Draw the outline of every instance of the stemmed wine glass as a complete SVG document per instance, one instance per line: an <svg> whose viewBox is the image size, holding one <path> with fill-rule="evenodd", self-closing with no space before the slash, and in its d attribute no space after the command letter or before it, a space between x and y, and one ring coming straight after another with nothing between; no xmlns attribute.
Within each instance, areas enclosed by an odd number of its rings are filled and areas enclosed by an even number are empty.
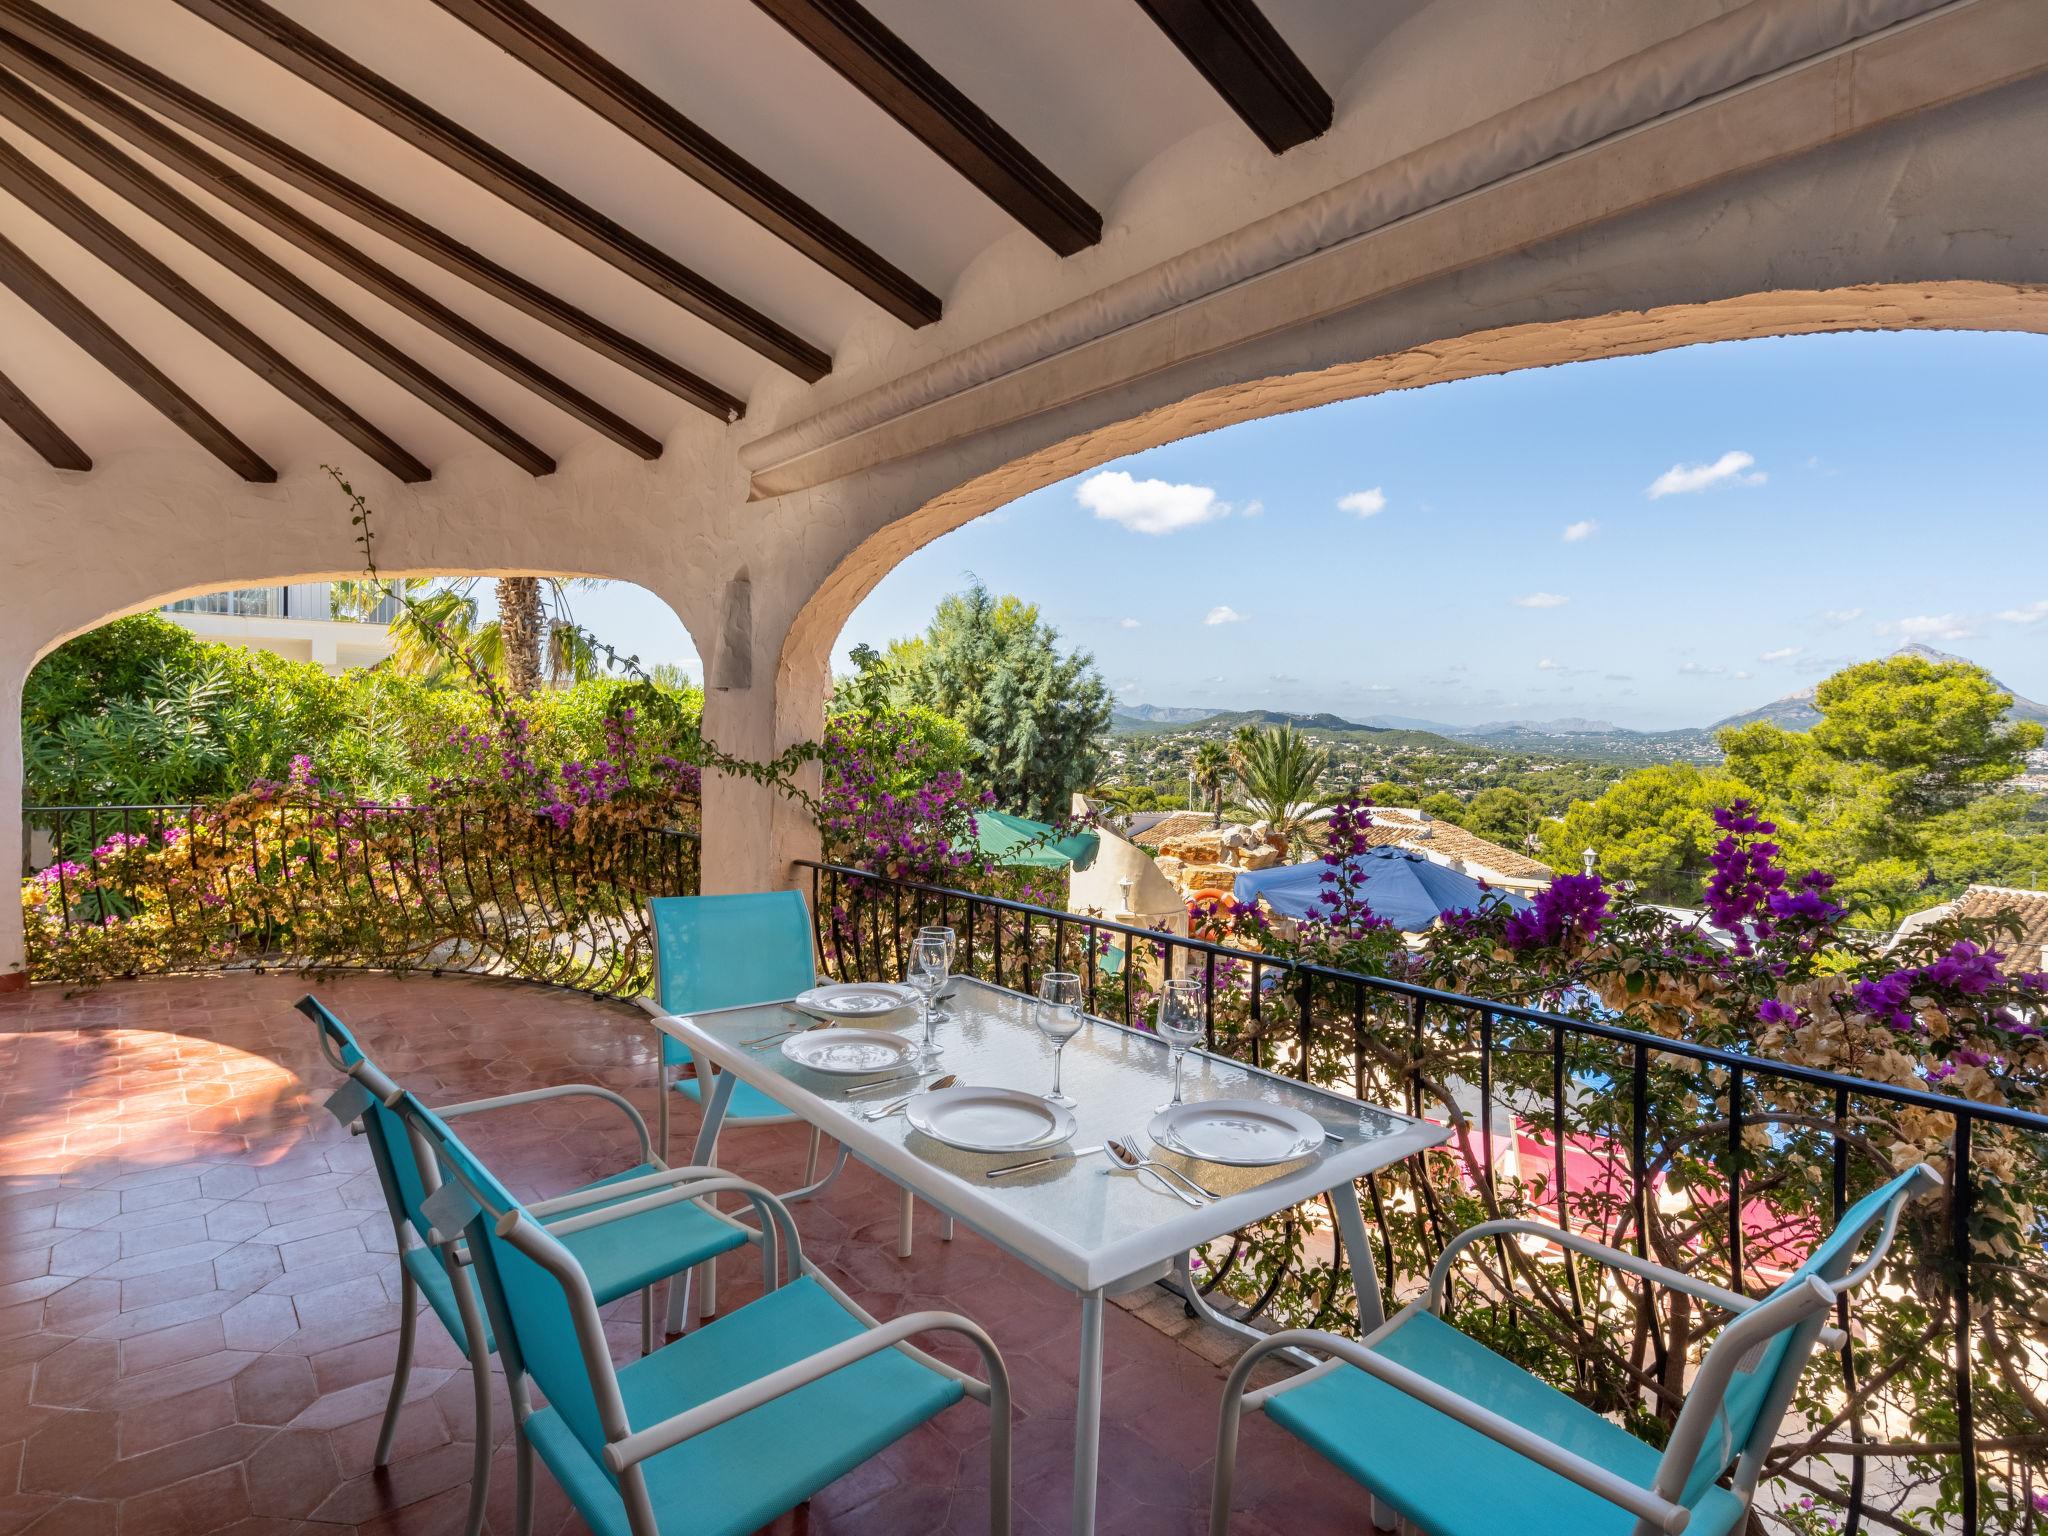
<svg viewBox="0 0 2048 1536"><path fill-rule="evenodd" d="M1075 1107L1075 1101L1063 1092L1061 1084L1061 1065L1064 1046L1082 1027L1080 976L1072 973L1054 971L1043 974L1038 990L1040 1002L1034 1013L1034 1023L1054 1046L1054 1081L1051 1092L1045 1096L1048 1102L1066 1108Z"/></svg>
<svg viewBox="0 0 2048 1536"><path fill-rule="evenodd" d="M1187 1049L1203 1036L1204 1024L1200 981L1189 978L1166 980L1157 1002L1156 1031L1170 1046L1174 1090L1170 1101L1157 1107L1163 1111L1182 1104L1182 1065Z"/></svg>
<svg viewBox="0 0 2048 1536"><path fill-rule="evenodd" d="M921 1066L929 1066L939 1058L935 1038L936 1019L933 1006L938 992L944 987L950 968L951 948L943 937L921 935L914 946L910 980L922 996L925 1026L924 1037L918 1059Z"/></svg>
<svg viewBox="0 0 2048 1536"><path fill-rule="evenodd" d="M921 943L928 939L937 938L944 941L949 975L957 952L957 944L955 930L949 926L931 925L919 928L915 942ZM933 1016L936 1022L947 1022L952 1017L947 1010L937 1008Z"/></svg>

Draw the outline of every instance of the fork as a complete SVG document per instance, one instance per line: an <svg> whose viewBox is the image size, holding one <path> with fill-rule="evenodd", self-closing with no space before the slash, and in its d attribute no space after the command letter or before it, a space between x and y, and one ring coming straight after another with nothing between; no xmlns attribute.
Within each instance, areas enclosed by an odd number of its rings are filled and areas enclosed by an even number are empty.
<svg viewBox="0 0 2048 1536"><path fill-rule="evenodd" d="M1173 1166L1145 1156L1138 1151L1135 1133L1121 1137L1108 1138L1107 1142L1116 1160L1137 1168L1144 1168L1168 1175L1205 1200L1212 1202L1221 1198L1217 1193Z"/></svg>

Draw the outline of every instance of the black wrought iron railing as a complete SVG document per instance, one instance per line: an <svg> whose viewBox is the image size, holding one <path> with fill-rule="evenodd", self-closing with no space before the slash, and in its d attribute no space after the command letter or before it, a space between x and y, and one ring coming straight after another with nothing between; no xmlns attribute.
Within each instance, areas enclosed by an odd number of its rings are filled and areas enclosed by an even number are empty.
<svg viewBox="0 0 2048 1536"><path fill-rule="evenodd" d="M699 851L695 829L631 815L586 816L568 828L516 807L474 803L374 804L281 802L234 807L143 805L30 807L24 812L24 911L30 973L34 978L77 982L250 964L319 971L359 968L452 971L514 976L612 995L638 995L652 974L647 898L697 891Z"/></svg>
<svg viewBox="0 0 2048 1536"><path fill-rule="evenodd" d="M1842 1346L1831 1374L1811 1369L1768 1469L1758 1510L1780 1531L2038 1532L2048 1520L2048 1432L2037 1405L2048 1398L2048 1227L2023 1196L2048 1165L2048 1116L1570 1016L1319 966L1006 899L807 862L820 968L845 980L902 976L915 930L934 922L955 929L958 971L1029 993L1046 969L1080 971L1090 1012L1140 1027L1160 978L1193 974L1205 980L1209 1048L1450 1125L1451 1149L1420 1155L1364 1184L1382 1274L1393 1289L1416 1287L1450 1236L1479 1219L1531 1214L1752 1294L1770 1290L1853 1200L1917 1155L1945 1165L1946 1195L1910 1216L1887 1270L1841 1306ZM1654 1440L1673 1419L1689 1366L1711 1324L1671 1297L1602 1283L1598 1272L1501 1243L1456 1291L1459 1323ZM1309 1210L1242 1234L1208 1259L1202 1290L1285 1326L1347 1324L1342 1252L1330 1223ZM2020 1243L1992 1237L1994 1211L2009 1216L2018 1200Z"/></svg>

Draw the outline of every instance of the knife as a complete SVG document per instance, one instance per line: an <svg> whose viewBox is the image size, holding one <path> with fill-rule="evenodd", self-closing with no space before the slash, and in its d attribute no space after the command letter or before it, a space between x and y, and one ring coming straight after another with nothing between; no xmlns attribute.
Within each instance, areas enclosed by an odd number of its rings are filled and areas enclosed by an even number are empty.
<svg viewBox="0 0 2048 1536"><path fill-rule="evenodd" d="M994 1179L1016 1173L1040 1168L1062 1161L1061 1156L1053 1155L1022 1163L985 1170L985 1178ZM1098 1145L1073 1149L1071 1156L1076 1160L1084 1156L1102 1152L1103 1146Z"/></svg>

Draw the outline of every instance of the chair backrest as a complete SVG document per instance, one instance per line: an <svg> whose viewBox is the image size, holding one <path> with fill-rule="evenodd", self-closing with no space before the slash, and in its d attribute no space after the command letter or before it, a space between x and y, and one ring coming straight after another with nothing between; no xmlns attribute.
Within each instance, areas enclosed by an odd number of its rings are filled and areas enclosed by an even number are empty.
<svg viewBox="0 0 2048 1536"><path fill-rule="evenodd" d="M1757 1468L1775 1436L1815 1342L1826 1322L1824 1305L1817 1308L1802 1298L1815 1279L1827 1285L1829 1295L1866 1277L1890 1244L1903 1203L1921 1189L1940 1186L1941 1177L1923 1163L1892 1179L1849 1207L1833 1229L1791 1276L1738 1322L1724 1329L1701 1363L1692 1392L1671 1437L1658 1481L1660 1491L1678 1480L1674 1458L1684 1459L1692 1426L1702 1431L1684 1477L1679 1502L1691 1506L1739 1460L1737 1492L1746 1498L1753 1489ZM1871 1227L1884 1223L1878 1240L1860 1266L1856 1255Z"/></svg>
<svg viewBox="0 0 2048 1536"><path fill-rule="evenodd" d="M780 891L652 899L649 904L654 939L657 1000L665 1013L682 1014L789 999L815 984L813 927L801 893ZM670 1036L663 1035L664 1060L672 1064L687 1059L687 1049Z"/></svg>
<svg viewBox="0 0 2048 1536"><path fill-rule="evenodd" d="M536 1384L602 1473L616 1484L603 1460L607 1420L622 1431L626 1426L622 1401L588 1280L575 1258L518 1202L439 1117L409 1093L399 1093L394 1115L416 1132L435 1157L446 1180L469 1198L464 1232L500 1354L510 1372L523 1372Z"/></svg>
<svg viewBox="0 0 2048 1536"><path fill-rule="evenodd" d="M362 1124L393 1220L410 1224L422 1243L427 1242L430 1223L420 1209L428 1190L412 1141L400 1119L373 1096L362 1112ZM364 1065L374 1066L350 1030L314 996L308 994L295 1006L315 1023L324 1056L340 1070L351 1075Z"/></svg>

